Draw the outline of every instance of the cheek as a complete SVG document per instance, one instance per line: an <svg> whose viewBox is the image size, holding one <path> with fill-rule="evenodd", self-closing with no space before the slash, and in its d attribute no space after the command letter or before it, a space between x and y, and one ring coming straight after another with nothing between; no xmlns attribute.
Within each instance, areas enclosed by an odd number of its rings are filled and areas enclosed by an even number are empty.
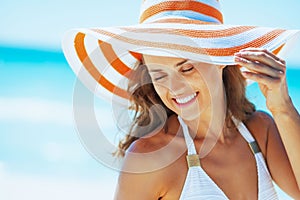
<svg viewBox="0 0 300 200"><path fill-rule="evenodd" d="M164 98L166 98L167 90L168 92L167 88L161 85L157 84L153 84L154 86L154 88L156 92L163 101L164 101Z"/></svg>
<svg viewBox="0 0 300 200"><path fill-rule="evenodd" d="M165 106L172 110L173 110L173 107L171 101L169 97L169 89L164 86L160 85L158 85L154 84L154 87L156 92L160 98L162 102L163 102Z"/></svg>
<svg viewBox="0 0 300 200"><path fill-rule="evenodd" d="M198 97L198 102L201 106L203 108L211 104L212 100L216 95L218 92L216 89L216 85L217 85L215 78L213 78L215 75L207 73L206 74L202 72L201 74L199 73L195 73L189 80L190 84L193 85L193 89L200 92L199 96Z"/></svg>
<svg viewBox="0 0 300 200"><path fill-rule="evenodd" d="M192 76L187 79L188 85L193 88L191 89L198 90L200 91L198 92L205 93L207 90L207 82L206 78L201 75L198 73L194 73Z"/></svg>
<svg viewBox="0 0 300 200"><path fill-rule="evenodd" d="M220 73L217 69L217 68L210 67L207 69L203 69L198 73L195 75L193 80L197 80L198 78L198 83L197 85L203 88L205 92L213 93L217 91L216 89L223 85L222 77L222 73Z"/></svg>

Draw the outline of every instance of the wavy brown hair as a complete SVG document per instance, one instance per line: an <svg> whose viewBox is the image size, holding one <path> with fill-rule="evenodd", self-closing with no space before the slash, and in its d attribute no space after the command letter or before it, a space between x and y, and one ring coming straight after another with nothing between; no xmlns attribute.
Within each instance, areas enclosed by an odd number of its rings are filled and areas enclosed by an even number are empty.
<svg viewBox="0 0 300 200"><path fill-rule="evenodd" d="M120 141L118 147L119 148L115 155L120 156L124 156L126 151L134 141L156 129L162 122L162 108L165 112L165 117L167 118L175 113L164 105L157 93L156 93L146 66L141 63L138 63L135 68L134 72L131 76L128 86L128 91L131 95L131 109L135 111L132 124L128 133L123 140ZM239 67L235 65L228 65L223 70L223 84L224 84L227 102L226 124L229 128L232 125L231 120L232 116L239 120L245 122L254 111L255 113L255 106L246 98L246 82L240 71ZM161 109L152 109L154 105L159 105ZM167 129L166 124L162 125Z"/></svg>

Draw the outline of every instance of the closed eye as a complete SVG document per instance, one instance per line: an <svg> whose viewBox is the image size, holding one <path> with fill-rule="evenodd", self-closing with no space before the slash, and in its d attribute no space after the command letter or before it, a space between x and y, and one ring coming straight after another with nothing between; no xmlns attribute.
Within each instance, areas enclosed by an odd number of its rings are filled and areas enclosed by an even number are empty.
<svg viewBox="0 0 300 200"><path fill-rule="evenodd" d="M160 80L166 77L168 75L161 75L163 76L155 77L154 80L156 81Z"/></svg>
<svg viewBox="0 0 300 200"><path fill-rule="evenodd" d="M194 68L192 65L191 67L184 69L181 70L183 73L192 71Z"/></svg>

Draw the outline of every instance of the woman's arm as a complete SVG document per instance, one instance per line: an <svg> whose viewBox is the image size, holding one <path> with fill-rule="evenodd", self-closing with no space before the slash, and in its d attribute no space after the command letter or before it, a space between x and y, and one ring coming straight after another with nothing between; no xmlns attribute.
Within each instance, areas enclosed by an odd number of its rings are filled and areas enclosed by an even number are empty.
<svg viewBox="0 0 300 200"><path fill-rule="evenodd" d="M131 173L121 172L119 177L114 199L117 200L142 200L140 199L147 200L158 200L160 195L157 191L157 185L154 183L158 183L157 182L155 174L151 173L137 174Z"/></svg>
<svg viewBox="0 0 300 200"><path fill-rule="evenodd" d="M300 118L299 114L293 105L291 101L284 107L282 107L282 110L274 112L271 111L280 134L283 143L286 151L297 182L298 188L300 191Z"/></svg>
<svg viewBox="0 0 300 200"><path fill-rule="evenodd" d="M300 117L289 96L286 81L286 69L285 62L273 54L263 49L250 48L241 51L236 54L236 62L249 70L248 72L244 72L243 75L247 78L258 82L260 88L266 99L266 103L274 118L274 122L270 117L269 122L267 150L267 160L269 168L274 180L286 191L293 196L299 198L300 178Z"/></svg>

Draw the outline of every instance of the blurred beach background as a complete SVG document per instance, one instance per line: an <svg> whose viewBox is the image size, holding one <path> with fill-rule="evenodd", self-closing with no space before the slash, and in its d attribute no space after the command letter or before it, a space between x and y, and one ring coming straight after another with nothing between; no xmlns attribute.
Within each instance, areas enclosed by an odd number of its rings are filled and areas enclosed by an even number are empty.
<svg viewBox="0 0 300 200"><path fill-rule="evenodd" d="M94 1L90 0L77 2L68 0L63 1L11 0L2 0L0 8L0 200L11 200L28 199L61 200L66 199L79 200L83 199L94 200L112 200L117 181L118 172L95 159L82 144L77 132L73 117L73 93L76 77L69 67L61 51L61 39L65 31L72 28L83 27L98 27L134 24L138 22L139 9L141 1ZM274 2L270 0L261 1L257 0L237 2L233 0L221 1L225 24L241 24L267 26L294 29L300 29L299 13L300 7L300 2L296 0ZM299 40L291 53L285 57L288 66L287 77L290 94L296 107L300 111L300 85L299 81L300 73L300 44ZM110 104L95 97L95 110L99 124L103 125L101 129L113 143L117 141L113 135L117 130L113 119L108 119L111 112ZM256 105L258 109L266 111L265 102L256 84L252 84L247 89L248 96ZM291 199L286 195L278 189L281 199Z"/></svg>

